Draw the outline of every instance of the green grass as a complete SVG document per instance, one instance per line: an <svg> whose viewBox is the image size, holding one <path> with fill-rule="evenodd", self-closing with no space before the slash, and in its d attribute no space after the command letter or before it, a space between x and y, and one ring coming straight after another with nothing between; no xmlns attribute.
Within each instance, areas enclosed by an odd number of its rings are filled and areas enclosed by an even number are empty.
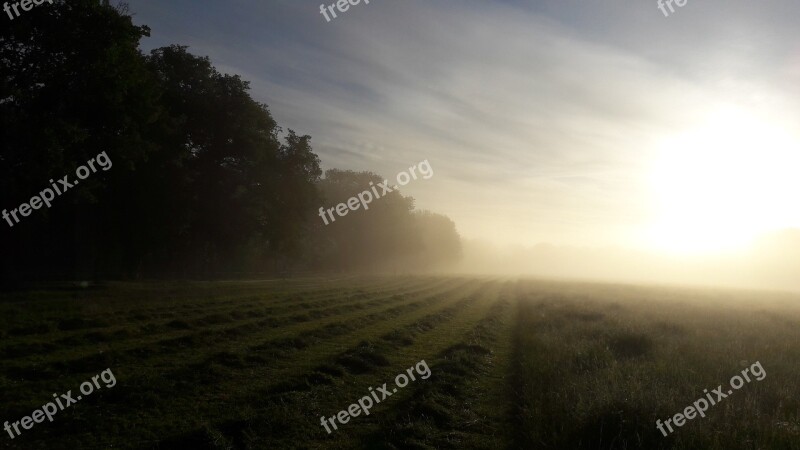
<svg viewBox="0 0 800 450"><path fill-rule="evenodd" d="M87 288L48 286L36 291L7 293L0 296L0 389L4 421L17 421L51 399L53 393L76 392L80 383L110 367L118 385L100 390L12 441L4 431L0 448L48 449L137 448L184 449L350 448L697 449L800 449L800 345L800 297L783 294L532 281L429 277L349 277L331 280L317 278L259 282L111 283ZM728 379L758 360L768 375L747 385L665 438L655 427L655 419L666 420L721 383L728 390ZM320 416L330 417L384 383L393 386L395 376L424 358L432 372L431 378L417 380L329 435L320 424Z"/></svg>
<svg viewBox="0 0 800 450"><path fill-rule="evenodd" d="M557 285L544 286L531 284L526 298L518 303L518 330L516 341L516 443L520 448L721 449L800 449L798 432L800 347L800 313L796 297L774 296L758 293L664 290L599 286L574 287L570 293ZM768 373L764 381L753 381L709 409L705 418L696 417L665 438L655 427L656 418L665 421L720 384L727 390L730 378L758 360Z"/></svg>

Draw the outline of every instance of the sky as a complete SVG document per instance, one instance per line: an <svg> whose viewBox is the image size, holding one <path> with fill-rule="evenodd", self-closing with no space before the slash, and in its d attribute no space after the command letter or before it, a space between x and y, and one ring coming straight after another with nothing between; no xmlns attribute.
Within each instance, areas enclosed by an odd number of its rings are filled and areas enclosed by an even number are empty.
<svg viewBox="0 0 800 450"><path fill-rule="evenodd" d="M800 12L797 0L690 0L665 18L655 0L634 2L610 0L487 1L457 0L363 1L329 22L320 13L320 3L303 0L129 0L135 23L149 25L152 35L141 43L144 51L170 44L188 45L191 52L208 57L220 71L238 74L251 82L253 98L267 104L280 125L310 136L324 168L371 170L388 178L427 158L435 173L431 179L414 181L401 190L416 199L417 207L451 216L463 237L503 245L552 245L601 248L607 246L668 252L717 252L745 245L763 233L800 226L799 183L800 37L793 20Z"/></svg>

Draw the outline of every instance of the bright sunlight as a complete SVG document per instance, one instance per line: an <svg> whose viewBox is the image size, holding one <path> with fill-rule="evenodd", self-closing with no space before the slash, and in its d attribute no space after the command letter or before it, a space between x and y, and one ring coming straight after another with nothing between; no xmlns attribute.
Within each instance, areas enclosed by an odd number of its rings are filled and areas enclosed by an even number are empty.
<svg viewBox="0 0 800 450"><path fill-rule="evenodd" d="M800 225L800 217L795 206L800 189L797 173L800 161L797 139L784 130L762 119L733 108L721 108L711 115L706 123L699 127L665 140L653 167L651 180L658 207L657 218L648 235L649 245L670 253L705 253L741 250L763 233L782 228Z"/></svg>

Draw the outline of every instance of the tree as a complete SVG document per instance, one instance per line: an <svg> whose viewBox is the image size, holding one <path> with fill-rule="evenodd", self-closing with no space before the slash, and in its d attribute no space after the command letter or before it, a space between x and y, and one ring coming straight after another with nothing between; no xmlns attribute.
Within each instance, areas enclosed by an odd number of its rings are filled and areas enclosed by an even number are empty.
<svg viewBox="0 0 800 450"><path fill-rule="evenodd" d="M154 50L148 60L163 88L163 102L171 119L164 141L171 143L168 153L178 156L186 184L177 187L176 198L187 192L192 193L182 199L186 219L180 233L173 238L184 246L178 249L194 262L195 270L207 273L228 269L237 264L241 270L252 266L267 257L294 256L310 211L317 202L316 182L321 174L318 157L312 152L309 136L299 136L290 130L282 145L279 139L280 130L265 105L255 102L248 93L249 84L238 76L221 74L214 69L209 60L189 54L184 47L173 46Z"/></svg>
<svg viewBox="0 0 800 450"><path fill-rule="evenodd" d="M334 214L335 220L327 225L317 216L316 242L322 253L319 257L324 267L344 270L361 270L380 271L417 270L438 267L458 259L461 253L460 240L454 224L448 217L428 212L414 212L414 198L403 196L396 190L369 203L369 210L358 209L349 212L343 217ZM363 191L383 181L382 177L370 172L356 172L333 169L327 171L319 184L327 208L334 207Z"/></svg>
<svg viewBox="0 0 800 450"><path fill-rule="evenodd" d="M421 238L422 250L411 262L413 267L420 269L437 269L444 268L457 262L461 259L462 255L461 239L456 229L456 225L449 217L423 210L415 212L414 216L418 232Z"/></svg>
<svg viewBox="0 0 800 450"><path fill-rule="evenodd" d="M56 0L53 5L28 11L0 30L0 208L14 209L65 175L75 181L75 168L104 151L112 162L112 170L95 173L12 227L0 224L0 276L4 281L28 278L204 277L226 276L235 272L284 268L299 263L319 268L391 270L408 261L430 263L454 253L455 227L445 218L413 215L414 199L395 192L374 200L369 210L352 214L325 228L315 212L323 204L334 205L383 180L373 173L329 170L324 179L309 136L289 130L285 135L266 107L249 96L249 83L237 75L220 74L206 57L194 56L181 46L166 46L143 56L137 45L150 30L133 24L125 6L116 8L90 0Z"/></svg>
<svg viewBox="0 0 800 450"><path fill-rule="evenodd" d="M150 32L147 28L133 25L130 18L116 9L88 0L69 0L34 9L5 24L0 32L0 198L3 208L13 209L49 185L48 180L74 174L75 168L106 149L118 173L121 167L135 167L152 147L143 137L144 130L158 115L154 84L138 48L139 39ZM37 212L12 228L4 224L0 239L3 250L2 272L7 279L35 270L35 276L68 270L74 274L96 267L98 255L108 253L109 235L100 211L93 207L112 194L110 174L96 174L53 202L52 208Z"/></svg>

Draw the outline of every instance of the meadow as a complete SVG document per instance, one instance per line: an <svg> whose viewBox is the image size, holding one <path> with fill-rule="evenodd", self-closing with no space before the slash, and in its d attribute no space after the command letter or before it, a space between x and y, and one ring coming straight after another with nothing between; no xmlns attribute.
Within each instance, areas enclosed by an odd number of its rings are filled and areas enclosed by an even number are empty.
<svg viewBox="0 0 800 450"><path fill-rule="evenodd" d="M0 448L40 449L149 448L167 449L392 448L647 449L800 449L800 295L763 292L490 278L400 276L221 282L103 283L86 287L54 285L0 294L0 421L18 421L59 393L66 392L107 368L112 370L118 384L100 390L12 440L7 433L0 436ZM654 425L674 414L758 360L767 377L750 383L665 437ZM418 379L330 434L320 425L321 416L330 417L367 394L367 390L389 382L422 359L430 366L431 378Z"/></svg>

